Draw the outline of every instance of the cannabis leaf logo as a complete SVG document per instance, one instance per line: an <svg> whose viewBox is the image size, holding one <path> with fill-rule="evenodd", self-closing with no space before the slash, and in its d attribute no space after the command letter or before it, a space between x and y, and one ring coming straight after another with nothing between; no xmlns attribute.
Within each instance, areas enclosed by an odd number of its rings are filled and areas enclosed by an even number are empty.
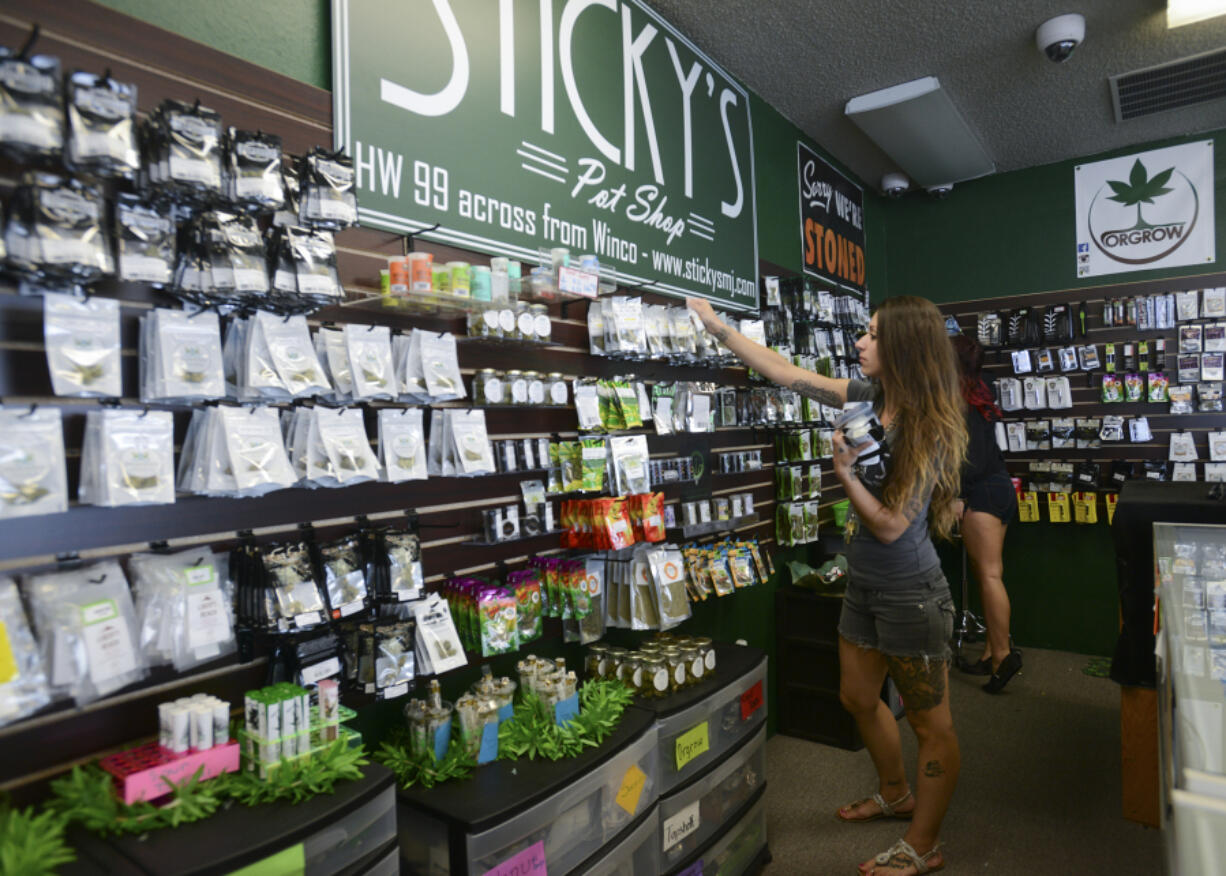
<svg viewBox="0 0 1226 876"><path fill-rule="evenodd" d="M1174 167L1169 168L1150 178L1146 169L1138 157L1133 166L1127 183L1115 180L1108 180L1107 184L1111 187L1114 193L1108 200L1120 202L1123 206L1137 206L1137 222L1134 228L1139 229L1155 227L1144 220L1141 211L1142 204L1153 204L1155 198L1162 196L1173 190L1165 185L1170 180Z"/></svg>

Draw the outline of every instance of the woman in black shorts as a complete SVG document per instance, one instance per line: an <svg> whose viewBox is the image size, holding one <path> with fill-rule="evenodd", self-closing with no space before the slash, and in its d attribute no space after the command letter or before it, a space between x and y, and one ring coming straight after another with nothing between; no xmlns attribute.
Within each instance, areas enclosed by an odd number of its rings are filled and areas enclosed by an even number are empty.
<svg viewBox="0 0 1226 876"><path fill-rule="evenodd" d="M840 430L834 436L834 471L852 505L852 534L847 551L850 575L839 624L840 700L854 718L877 771L877 793L838 809L839 821L860 823L891 817L909 822L905 835L888 850L860 864L860 873L878 876L913 876L941 869L946 863L937 837L959 775L960 755L947 693L954 606L930 533L947 537L953 528L966 435L957 366L939 311L930 301L913 297L886 298L856 345L865 380L834 379L806 371L720 322L707 302L692 298L687 301L707 329L748 365L773 381L831 407L850 401L870 401L885 430L882 453L856 462L862 451L847 444ZM913 795L904 766L898 722L879 694L888 673L901 693L908 720L918 739L919 761Z"/></svg>
<svg viewBox="0 0 1226 876"><path fill-rule="evenodd" d="M959 664L966 673L992 676L982 688L989 693L999 693L1022 666L1021 652L1012 648L1009 632L1011 606L1003 581L1003 544L1007 526L1017 515L1016 492L995 438L995 423L1003 418L982 375L983 351L977 341L965 335L955 335L951 339L960 364L962 394L967 403L968 451L962 481L961 532L971 571L979 585L987 633L987 643L980 661Z"/></svg>

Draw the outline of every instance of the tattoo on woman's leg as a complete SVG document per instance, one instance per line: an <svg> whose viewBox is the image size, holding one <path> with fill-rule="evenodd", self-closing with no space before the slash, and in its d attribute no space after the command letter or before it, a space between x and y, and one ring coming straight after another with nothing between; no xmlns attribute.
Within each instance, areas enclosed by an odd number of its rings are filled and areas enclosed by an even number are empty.
<svg viewBox="0 0 1226 876"><path fill-rule="evenodd" d="M944 699L946 686L944 661L927 658L911 658L887 657L888 670L900 692L906 709L912 711L921 711L933 708L941 704Z"/></svg>
<svg viewBox="0 0 1226 876"><path fill-rule="evenodd" d="M938 760L931 760L924 766L924 774L926 777L935 778L944 775L944 770Z"/></svg>

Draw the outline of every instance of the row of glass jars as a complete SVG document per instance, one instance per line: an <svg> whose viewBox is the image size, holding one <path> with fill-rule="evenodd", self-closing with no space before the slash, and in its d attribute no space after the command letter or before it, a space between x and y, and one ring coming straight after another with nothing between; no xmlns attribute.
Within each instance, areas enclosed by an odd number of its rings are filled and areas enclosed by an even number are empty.
<svg viewBox="0 0 1226 876"><path fill-rule="evenodd" d="M552 328L547 305L518 302L500 308L496 307L468 314L467 332L468 336L544 343L550 341Z"/></svg>
<svg viewBox="0 0 1226 876"><path fill-rule="evenodd" d="M489 368L478 370L474 377L473 386L474 404L483 405L564 406L568 404L569 396L567 382L561 373L553 372L543 375L539 372L514 369L504 372Z"/></svg>
<svg viewBox="0 0 1226 876"><path fill-rule="evenodd" d="M715 651L711 639L704 637L670 636L666 639L656 638L643 643L638 651L598 643L591 646L585 660L585 668L588 678L618 679L641 696L648 698L662 697L698 683L715 672L716 663Z"/></svg>

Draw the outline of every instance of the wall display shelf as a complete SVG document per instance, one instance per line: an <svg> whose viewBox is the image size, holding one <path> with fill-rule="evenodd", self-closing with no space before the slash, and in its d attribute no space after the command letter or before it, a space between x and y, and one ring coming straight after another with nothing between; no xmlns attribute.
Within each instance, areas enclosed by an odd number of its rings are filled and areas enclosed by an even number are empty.
<svg viewBox="0 0 1226 876"><path fill-rule="evenodd" d="M686 539L697 538L702 536L729 533L746 526L753 525L759 521L759 515L755 513L728 520L715 520L705 523L671 528L667 531L672 535Z"/></svg>
<svg viewBox="0 0 1226 876"><path fill-rule="evenodd" d="M566 873L586 861L630 827L635 818L653 808L659 792L657 731L651 711L630 707L606 742L573 758L556 761L497 761L477 769L470 779L424 789L416 787L399 790L398 815L402 872L409 874L464 874L480 876L493 868L537 859L551 872Z"/></svg>
<svg viewBox="0 0 1226 876"><path fill-rule="evenodd" d="M709 765L721 761L725 754L756 731L765 722L767 712L766 693L767 659L766 653L753 647L716 644L715 651L717 662L713 675L700 683L660 699L639 699L636 705L654 713L658 720L659 738L660 794L668 794L701 772Z"/></svg>
<svg viewBox="0 0 1226 876"><path fill-rule="evenodd" d="M251 808L235 805L201 821L140 836L102 838L74 829L68 837L78 854L78 862L61 870L67 876L108 873L129 876L173 873L194 876L228 873L277 855L302 862L304 876L329 876L344 873L378 873L395 847L396 833L395 791L392 773L374 763L364 768L364 779L338 784L333 794L318 796L295 805L276 803Z"/></svg>

